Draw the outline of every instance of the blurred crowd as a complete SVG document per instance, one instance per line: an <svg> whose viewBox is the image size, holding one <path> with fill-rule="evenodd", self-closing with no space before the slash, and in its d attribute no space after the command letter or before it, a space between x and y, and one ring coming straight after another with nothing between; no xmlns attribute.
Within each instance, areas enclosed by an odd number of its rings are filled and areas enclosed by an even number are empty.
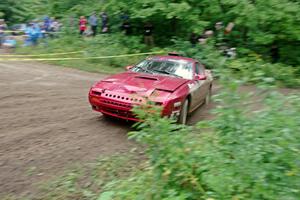
<svg viewBox="0 0 300 200"><path fill-rule="evenodd" d="M78 25L80 35L89 36L95 36L99 33L109 33L110 31L109 21L109 17L107 13L106 12L102 12L98 14L95 10L94 12L92 12L90 16L87 19L85 16L81 16L78 20ZM131 26L130 19L129 15L125 12L123 12L120 17L122 22L121 28L127 36L131 33ZM98 31L98 27L100 27L100 31Z"/></svg>
<svg viewBox="0 0 300 200"><path fill-rule="evenodd" d="M57 19L46 16L43 20L33 20L26 24L18 24L11 26L13 27L8 27L4 19L0 19L0 48L4 49L5 51L10 52L16 47L18 41L24 46L33 46L37 45L41 41L46 42L45 38L52 37L56 37L56 33L58 33L61 29L62 25Z"/></svg>
<svg viewBox="0 0 300 200"><path fill-rule="evenodd" d="M234 28L234 23L232 22L228 23L227 26L224 26L223 22L217 22L215 25L214 30L206 30L201 34L197 34L193 32L190 37L190 41L193 47L197 45L204 45L210 41L213 40L215 43L215 45L220 51L222 53L229 58L235 58L236 56L236 48L234 47L230 47L226 41L225 36L231 33L233 28Z"/></svg>
<svg viewBox="0 0 300 200"><path fill-rule="evenodd" d="M47 45L47 39L58 37L63 25L60 21L53 17L45 16L43 19L30 21L30 23L12 26L9 30L4 19L0 19L0 47L4 48L7 51L11 51L17 46L17 40L20 40L23 46L35 46L39 43L42 42ZM213 30L206 30L199 34L192 32L189 40L193 47L200 45L204 45L211 40L215 41L215 46L226 56L230 58L236 58L236 49L229 46L223 36L229 35L234 27L234 23L230 22L226 26L221 22L217 22ZM88 17L84 16L77 18L70 17L70 27L77 27L79 35L83 37L95 37L98 33L105 34L110 33L109 17L106 12L102 12L98 13L94 10ZM150 47L154 46L154 25L148 21L143 24L143 31L144 43ZM120 30L126 35L132 34L132 26L129 15L126 11L122 11L120 15Z"/></svg>

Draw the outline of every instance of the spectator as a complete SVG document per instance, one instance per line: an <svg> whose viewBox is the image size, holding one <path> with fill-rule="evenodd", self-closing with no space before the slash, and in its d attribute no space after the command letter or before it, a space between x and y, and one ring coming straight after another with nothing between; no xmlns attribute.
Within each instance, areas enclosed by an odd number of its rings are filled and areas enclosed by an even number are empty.
<svg viewBox="0 0 300 200"><path fill-rule="evenodd" d="M279 61L280 57L279 50L278 46L274 43L271 47L270 52L272 59L272 63L277 63Z"/></svg>
<svg viewBox="0 0 300 200"><path fill-rule="evenodd" d="M153 32L154 28L151 22L147 22L146 24L145 22L144 29L144 43L147 45L152 47L153 45L154 47L154 43Z"/></svg>
<svg viewBox="0 0 300 200"><path fill-rule="evenodd" d="M41 26L40 24L41 35L42 33L41 42L44 46L48 46L48 37L52 37L51 32L49 32L49 26L47 30L46 26L43 24Z"/></svg>
<svg viewBox="0 0 300 200"><path fill-rule="evenodd" d="M44 25L40 25L41 35L42 33L42 38L46 38L48 33L47 30L46 26Z"/></svg>
<svg viewBox="0 0 300 200"><path fill-rule="evenodd" d="M215 25L215 29L216 29L215 33L216 41L216 47L221 50L227 49L224 47L226 46L224 40L224 27L223 22L217 22Z"/></svg>
<svg viewBox="0 0 300 200"><path fill-rule="evenodd" d="M98 20L98 16L97 18L96 12L93 12L91 16L89 18L89 23L91 27L92 35L95 36L96 36L97 32Z"/></svg>
<svg viewBox="0 0 300 200"><path fill-rule="evenodd" d="M87 21L85 17L83 16L81 16L79 21L79 25L80 35L83 35L86 30L87 26Z"/></svg>
<svg viewBox="0 0 300 200"><path fill-rule="evenodd" d="M210 30L206 30L204 33L205 37L208 38L213 37L214 33L214 31Z"/></svg>
<svg viewBox="0 0 300 200"><path fill-rule="evenodd" d="M207 40L204 36L200 36L198 40L199 44L202 45L206 44Z"/></svg>
<svg viewBox="0 0 300 200"><path fill-rule="evenodd" d="M5 32L4 32L7 28L7 26L4 19L0 19L0 47L1 47L5 37Z"/></svg>
<svg viewBox="0 0 300 200"><path fill-rule="evenodd" d="M25 40L25 45L28 46L32 45L35 46L38 44L38 40L41 36L42 35L41 30L35 25L37 24L31 23L30 23L25 32L27 37L26 42Z"/></svg>
<svg viewBox="0 0 300 200"><path fill-rule="evenodd" d="M236 57L236 48L228 48L230 49L226 49L225 52L226 56L231 59L235 59Z"/></svg>
<svg viewBox="0 0 300 200"><path fill-rule="evenodd" d="M215 25L215 29L218 31L222 30L224 28L223 23L224 22L217 22Z"/></svg>
<svg viewBox="0 0 300 200"><path fill-rule="evenodd" d="M123 23L126 21L129 21L130 17L127 11L122 11L121 16L120 17Z"/></svg>
<svg viewBox="0 0 300 200"><path fill-rule="evenodd" d="M230 22L226 27L224 30L224 34L228 34L231 33L235 25L233 22Z"/></svg>
<svg viewBox="0 0 300 200"><path fill-rule="evenodd" d="M48 32L50 31L51 23L52 23L51 19L47 16L44 18L44 22L43 26L45 31Z"/></svg>
<svg viewBox="0 0 300 200"><path fill-rule="evenodd" d="M122 31L124 31L125 35L130 35L132 33L132 29L131 24L129 21L130 20L125 20L122 25L121 28Z"/></svg>
<svg viewBox="0 0 300 200"><path fill-rule="evenodd" d="M38 39L43 37L43 35L40 24L40 23L36 21L34 22L33 23L35 33L36 32Z"/></svg>
<svg viewBox="0 0 300 200"><path fill-rule="evenodd" d="M59 32L60 30L61 25L59 21L57 19L53 18L53 20L51 24L51 32Z"/></svg>
<svg viewBox="0 0 300 200"><path fill-rule="evenodd" d="M102 26L101 29L102 27L101 32L103 33L107 33L108 31L108 19L109 21L108 16L105 12L102 12L101 15Z"/></svg>
<svg viewBox="0 0 300 200"><path fill-rule="evenodd" d="M202 45L206 44L209 40L209 38L213 37L214 33L212 30L205 30L204 32L198 39L199 44Z"/></svg>
<svg viewBox="0 0 300 200"><path fill-rule="evenodd" d="M12 53L15 48L17 44L17 43L15 39L13 36L9 36L5 38L2 45L6 53Z"/></svg>
<svg viewBox="0 0 300 200"><path fill-rule="evenodd" d="M190 41L193 47L195 47L197 43L199 37L198 37L196 33L193 32L190 37Z"/></svg>

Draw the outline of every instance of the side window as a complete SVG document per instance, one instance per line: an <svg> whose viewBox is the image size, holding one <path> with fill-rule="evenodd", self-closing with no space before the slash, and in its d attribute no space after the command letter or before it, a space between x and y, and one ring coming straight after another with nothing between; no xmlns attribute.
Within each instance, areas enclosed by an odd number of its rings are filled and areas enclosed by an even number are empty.
<svg viewBox="0 0 300 200"><path fill-rule="evenodd" d="M200 73L199 68L199 63L196 63L195 68L195 74L199 74Z"/></svg>
<svg viewBox="0 0 300 200"><path fill-rule="evenodd" d="M205 70L203 65L199 63L196 63L195 72L197 74L204 75L205 74Z"/></svg>
<svg viewBox="0 0 300 200"><path fill-rule="evenodd" d="M199 70L201 75L204 75L205 73L205 69L203 64L199 63Z"/></svg>

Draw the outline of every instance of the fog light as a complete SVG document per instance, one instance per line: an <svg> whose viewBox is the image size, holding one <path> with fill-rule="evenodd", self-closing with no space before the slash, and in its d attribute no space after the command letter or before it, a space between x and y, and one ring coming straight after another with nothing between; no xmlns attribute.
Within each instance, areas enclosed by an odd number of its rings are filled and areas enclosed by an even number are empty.
<svg viewBox="0 0 300 200"><path fill-rule="evenodd" d="M177 111L172 111L171 115L169 116L172 118L176 118L180 115L180 111L179 110Z"/></svg>
<svg viewBox="0 0 300 200"><path fill-rule="evenodd" d="M91 107L95 110L99 110L101 108L98 106L93 106Z"/></svg>
<svg viewBox="0 0 300 200"><path fill-rule="evenodd" d="M181 102L178 102L174 103L174 108L179 107L181 106Z"/></svg>

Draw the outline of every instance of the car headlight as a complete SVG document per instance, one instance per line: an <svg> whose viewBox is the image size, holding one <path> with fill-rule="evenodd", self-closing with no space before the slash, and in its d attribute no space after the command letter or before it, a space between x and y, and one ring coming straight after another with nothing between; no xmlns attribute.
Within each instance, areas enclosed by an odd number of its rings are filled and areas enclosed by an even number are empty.
<svg viewBox="0 0 300 200"><path fill-rule="evenodd" d="M175 102L173 105L174 108L176 108L180 107L182 103L179 101L180 102Z"/></svg>

